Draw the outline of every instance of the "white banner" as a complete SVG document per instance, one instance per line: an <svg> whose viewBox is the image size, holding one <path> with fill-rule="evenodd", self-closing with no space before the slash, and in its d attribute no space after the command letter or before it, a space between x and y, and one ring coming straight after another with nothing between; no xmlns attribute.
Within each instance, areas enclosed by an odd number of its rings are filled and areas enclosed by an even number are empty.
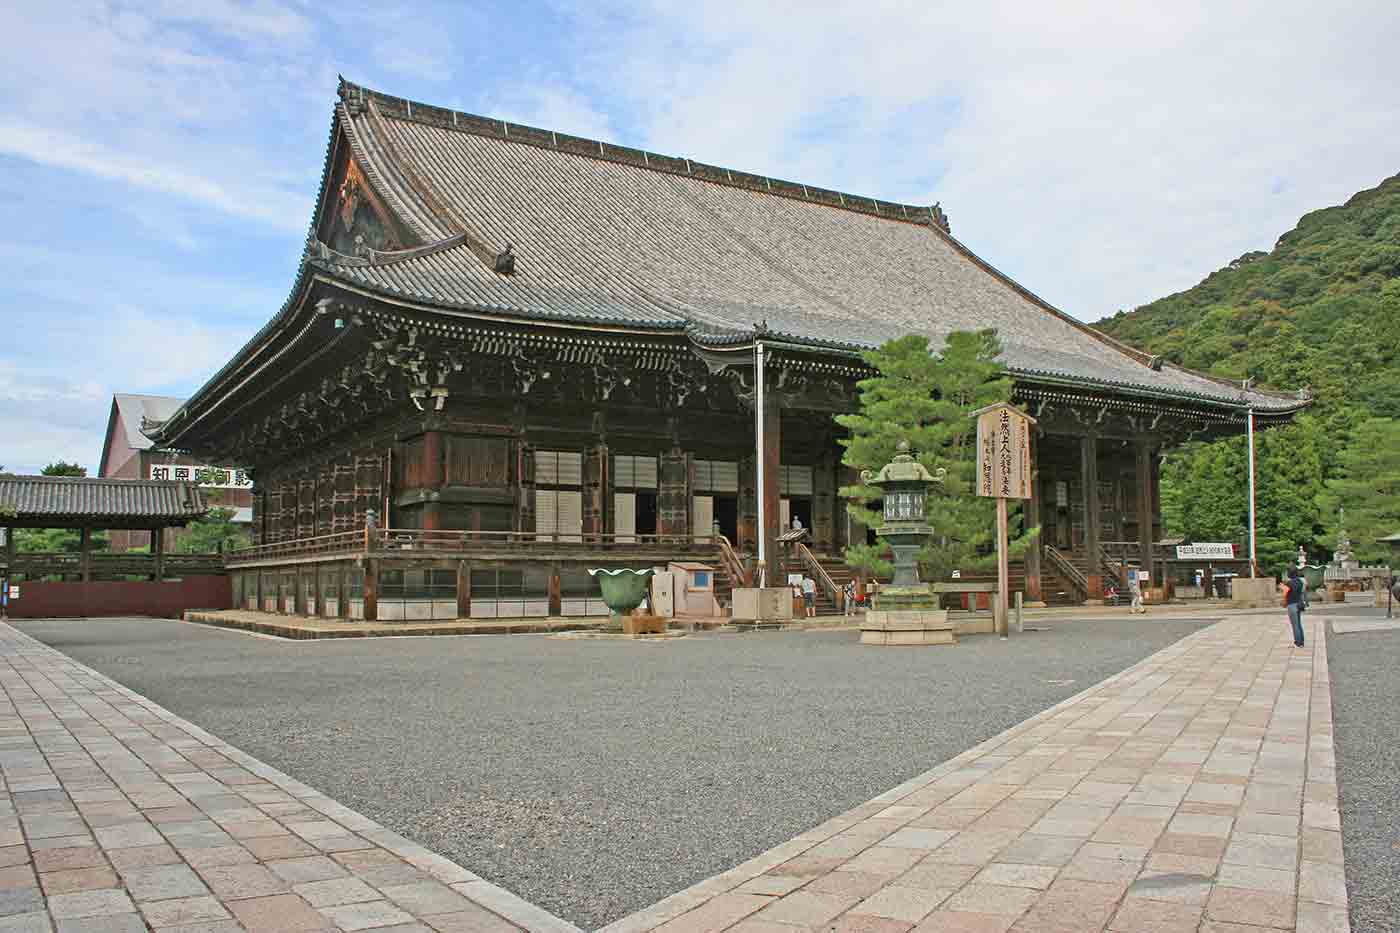
<svg viewBox="0 0 1400 933"><path fill-rule="evenodd" d="M1230 560L1235 558L1234 545L1230 543L1197 543L1188 545L1177 545L1176 550L1178 559L1189 560L1197 559L1202 560L1219 559Z"/></svg>
<svg viewBox="0 0 1400 933"><path fill-rule="evenodd" d="M156 480L192 482L206 488L231 489L253 489L253 482L245 470L240 469L199 465L151 464L149 479Z"/></svg>

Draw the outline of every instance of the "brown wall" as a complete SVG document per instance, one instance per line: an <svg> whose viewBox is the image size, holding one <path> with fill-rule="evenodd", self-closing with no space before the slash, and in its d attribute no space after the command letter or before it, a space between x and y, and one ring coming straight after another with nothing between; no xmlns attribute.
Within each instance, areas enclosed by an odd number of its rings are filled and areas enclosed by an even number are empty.
<svg viewBox="0 0 1400 933"><path fill-rule="evenodd" d="M179 581L152 582L142 581L46 582L20 582L21 597L9 603L9 615L14 618L53 618L133 615L178 618L187 609L231 609L231 580L227 575L189 576Z"/></svg>

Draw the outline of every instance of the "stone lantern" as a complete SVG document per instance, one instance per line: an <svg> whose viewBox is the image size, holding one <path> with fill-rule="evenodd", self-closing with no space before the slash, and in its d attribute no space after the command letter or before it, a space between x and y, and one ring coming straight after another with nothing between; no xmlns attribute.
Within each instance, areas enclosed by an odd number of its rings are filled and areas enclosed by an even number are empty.
<svg viewBox="0 0 1400 933"><path fill-rule="evenodd" d="M896 456L876 473L864 471L861 478L865 483L881 488L883 495L883 525L876 529L878 535L890 544L894 557L895 572L892 584L878 588L872 609L867 612L862 627L861 643L883 645L921 645L954 644L956 640L947 612L938 608L937 599L930 586L920 583L917 566L917 554L935 532L926 519L925 505L930 486L943 484L943 470L933 475L910 455L908 442L900 442Z"/></svg>
<svg viewBox="0 0 1400 933"><path fill-rule="evenodd" d="M917 565L917 554L932 536L935 530L926 523L925 503L930 485L943 483L943 470L936 477L910 455L908 442L900 441L895 458L876 473L865 471L860 476L865 483L881 488L883 495L883 525L876 529L877 534L889 543L893 552L895 570L892 587L918 587L920 583Z"/></svg>

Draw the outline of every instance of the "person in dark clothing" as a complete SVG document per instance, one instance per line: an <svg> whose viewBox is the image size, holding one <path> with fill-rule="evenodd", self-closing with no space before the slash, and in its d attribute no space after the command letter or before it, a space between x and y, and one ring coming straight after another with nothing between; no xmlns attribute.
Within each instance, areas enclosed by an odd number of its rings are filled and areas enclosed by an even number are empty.
<svg viewBox="0 0 1400 933"><path fill-rule="evenodd" d="M1297 568L1289 568L1285 604L1292 629L1295 647L1304 647L1304 636L1301 620L1302 611L1307 608L1306 585Z"/></svg>

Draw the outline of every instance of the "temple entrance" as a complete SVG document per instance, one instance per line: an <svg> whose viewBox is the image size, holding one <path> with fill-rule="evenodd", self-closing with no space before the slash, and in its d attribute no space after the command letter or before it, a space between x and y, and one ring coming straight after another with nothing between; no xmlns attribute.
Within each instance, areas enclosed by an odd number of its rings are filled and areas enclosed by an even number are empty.
<svg viewBox="0 0 1400 933"><path fill-rule="evenodd" d="M792 497L780 499L780 517L781 525L784 530L791 529L794 517L800 521L803 528L812 530L812 501L810 497Z"/></svg>
<svg viewBox="0 0 1400 933"><path fill-rule="evenodd" d="M713 520L719 527L720 532L732 543L737 540L738 504L737 496L727 495L714 497L713 512Z"/></svg>

